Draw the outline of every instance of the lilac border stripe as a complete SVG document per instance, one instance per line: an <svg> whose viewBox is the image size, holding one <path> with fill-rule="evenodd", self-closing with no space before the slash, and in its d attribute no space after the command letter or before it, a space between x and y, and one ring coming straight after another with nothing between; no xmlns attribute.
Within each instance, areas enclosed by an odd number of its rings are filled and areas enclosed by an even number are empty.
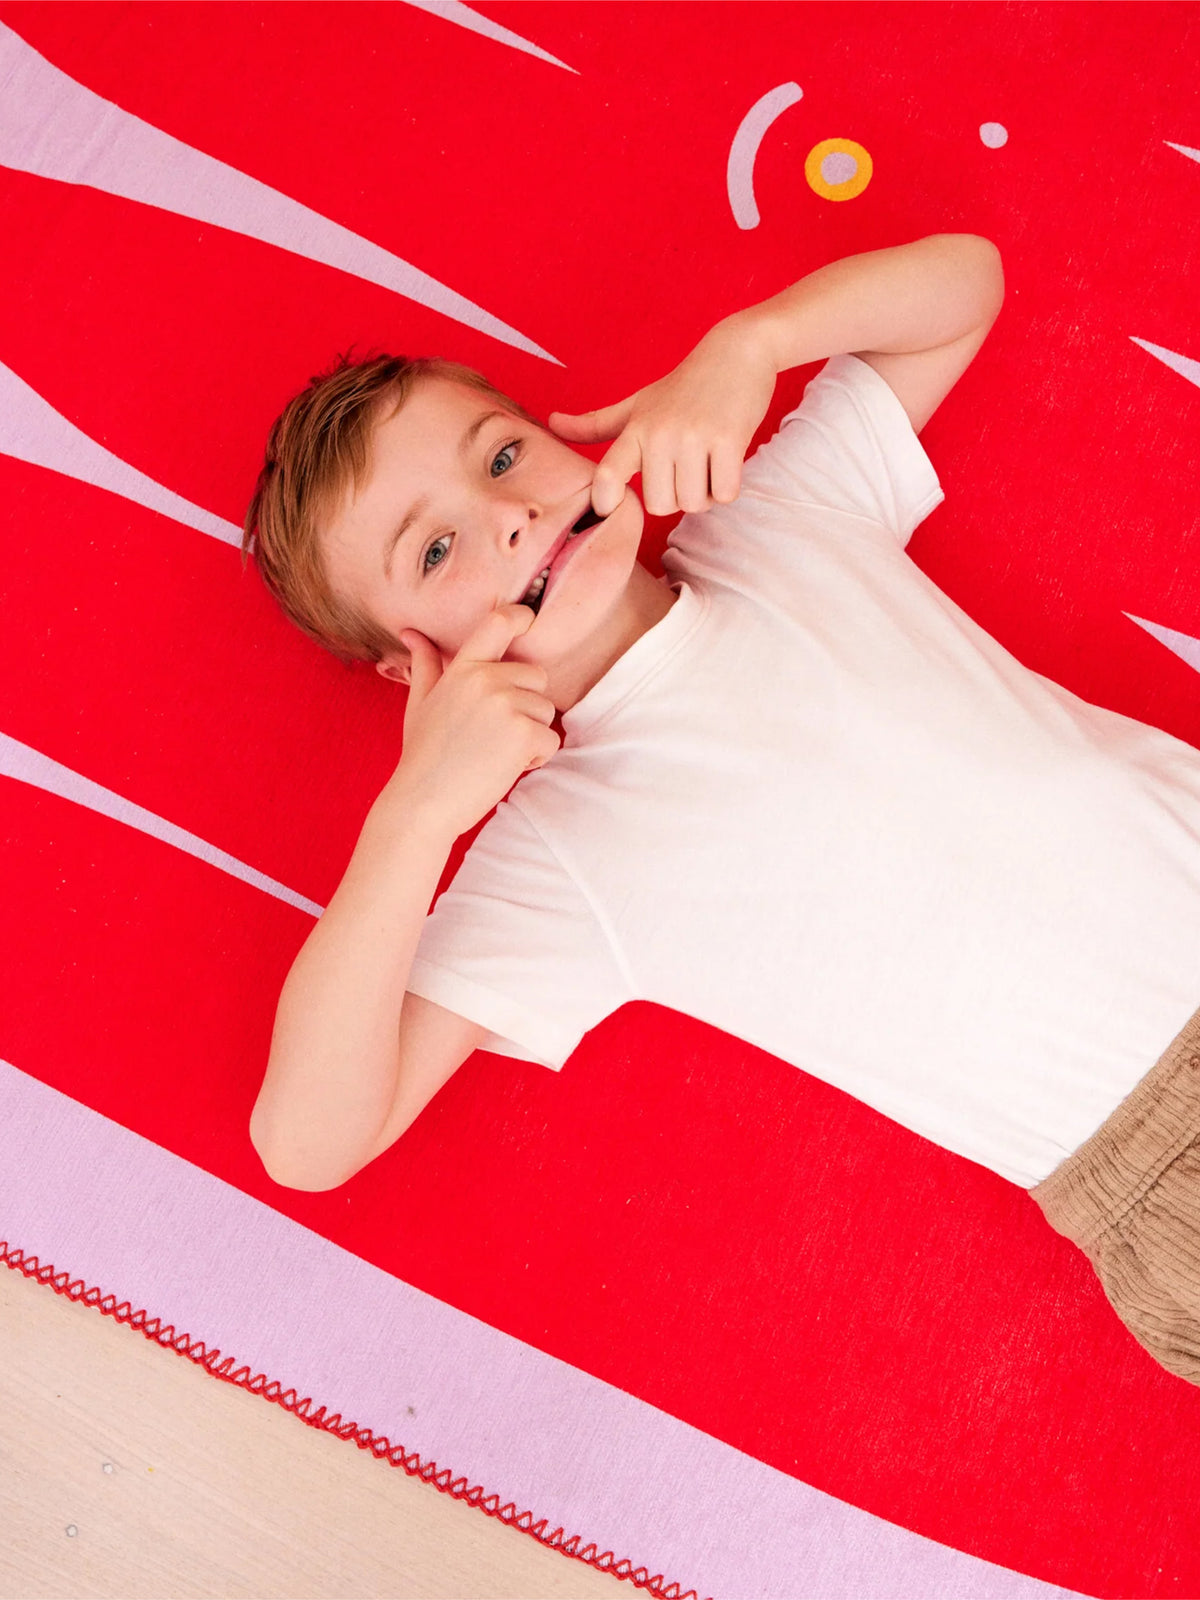
<svg viewBox="0 0 1200 1600"><path fill-rule="evenodd" d="M1046 1600L1071 1593L948 1548L839 1502L668 1414L393 1277L193 1165L0 1061L0 1239L148 1314L296 1392L451 1472L571 1536L715 1600L793 1600L798 1592L833 1600Z"/></svg>

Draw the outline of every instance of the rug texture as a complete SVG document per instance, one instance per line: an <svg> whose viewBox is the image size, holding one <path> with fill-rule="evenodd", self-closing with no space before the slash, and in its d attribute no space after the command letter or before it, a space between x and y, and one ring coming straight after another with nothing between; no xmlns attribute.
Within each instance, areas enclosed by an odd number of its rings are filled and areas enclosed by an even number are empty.
<svg viewBox="0 0 1200 1600"><path fill-rule="evenodd" d="M405 691L327 656L286 623L236 547L270 423L286 400L342 351L438 354L479 367L539 415L605 406L667 372L714 322L838 258L939 232L980 232L1002 249L1007 303L981 354L921 435L947 497L912 537L909 555L1022 662L1088 699L1200 744L1200 529L1194 483L1200 408L1200 108L1195 91L1200 15L1193 4L225 4L0 4L0 607L0 847L7 913L2 929L0 1238L7 1263L77 1296L547 1541L668 1597L1161 1596L1200 1594L1200 1393L1160 1369L1115 1319L1088 1264L1013 1183L910 1132L801 1070L678 1013L631 1003L590 1033L562 1073L483 1051L470 1058L394 1147L340 1190L306 1195L271 1183L247 1138L280 986L400 754ZM783 375L759 442L798 401L813 366ZM656 574L672 520L648 518L641 559Z"/></svg>

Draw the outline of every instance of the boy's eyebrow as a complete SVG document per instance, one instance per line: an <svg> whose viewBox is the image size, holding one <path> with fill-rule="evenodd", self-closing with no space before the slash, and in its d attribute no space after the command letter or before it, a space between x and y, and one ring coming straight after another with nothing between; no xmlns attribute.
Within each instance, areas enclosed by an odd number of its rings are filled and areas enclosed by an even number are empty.
<svg viewBox="0 0 1200 1600"><path fill-rule="evenodd" d="M427 511L430 503L430 496L422 496L414 503L398 526L389 537L384 550L383 569L385 576L389 577L393 556L400 539L412 524Z"/></svg>
<svg viewBox="0 0 1200 1600"><path fill-rule="evenodd" d="M414 503L398 526L388 538L384 550L383 569L385 576L390 577L391 562L400 540L411 525L429 509L430 497L422 496ZM505 417L507 413L493 409L479 415L470 425L464 434L459 446L460 457L467 454L483 427L491 420Z"/></svg>
<svg viewBox="0 0 1200 1600"><path fill-rule="evenodd" d="M460 457L465 455L474 443L479 433L488 422L496 418L504 418L507 414L501 410L492 409L478 416L465 433L459 447L459 453Z"/></svg>

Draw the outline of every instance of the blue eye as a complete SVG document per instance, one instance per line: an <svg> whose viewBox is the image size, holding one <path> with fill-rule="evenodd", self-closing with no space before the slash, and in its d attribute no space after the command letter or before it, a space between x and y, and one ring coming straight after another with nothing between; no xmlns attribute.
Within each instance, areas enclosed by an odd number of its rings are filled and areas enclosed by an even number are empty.
<svg viewBox="0 0 1200 1600"><path fill-rule="evenodd" d="M515 460L517 441L510 441L492 460L490 474L493 478L510 469ZM501 473L496 471L497 463L503 461L506 457L510 458L508 466L501 468Z"/></svg>
<svg viewBox="0 0 1200 1600"><path fill-rule="evenodd" d="M432 552L442 545L446 545L448 550L449 536L443 536L430 545L426 551L423 566L423 570L426 574L437 566L444 563L445 557L441 557L431 565L429 559Z"/></svg>
<svg viewBox="0 0 1200 1600"><path fill-rule="evenodd" d="M489 470L490 476L494 478L502 475L510 469L515 462L519 450L520 440L513 440L506 444L492 460ZM445 563L446 553L431 561L434 552L442 545L448 547L452 534L441 537L428 547L425 553L422 566L423 574L429 574L435 567Z"/></svg>

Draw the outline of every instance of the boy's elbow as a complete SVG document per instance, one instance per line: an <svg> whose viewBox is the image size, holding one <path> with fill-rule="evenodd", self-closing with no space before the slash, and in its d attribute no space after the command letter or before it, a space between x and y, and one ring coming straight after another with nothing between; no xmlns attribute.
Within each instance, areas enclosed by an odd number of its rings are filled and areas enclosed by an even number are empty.
<svg viewBox="0 0 1200 1600"><path fill-rule="evenodd" d="M335 1177L293 1170L282 1164L267 1159L260 1153L260 1159L269 1178L280 1187L307 1192L326 1192L342 1187L355 1173L340 1174Z"/></svg>
<svg viewBox="0 0 1200 1600"><path fill-rule="evenodd" d="M1005 295L1005 281L1002 255L998 246L991 240L981 235L968 235L973 241L982 263L982 269L987 290L987 305L985 313L992 321L999 314Z"/></svg>
<svg viewBox="0 0 1200 1600"><path fill-rule="evenodd" d="M250 1140L269 1178L278 1186L305 1192L326 1192L340 1187L355 1175L355 1171L332 1173L296 1164L287 1153L273 1148L252 1119L250 1130Z"/></svg>
<svg viewBox="0 0 1200 1600"><path fill-rule="evenodd" d="M284 1171L274 1170L264 1161L264 1167L272 1181L281 1187L304 1192L327 1192L341 1187L354 1173L332 1179L322 1178L318 1179L310 1175L297 1175Z"/></svg>

